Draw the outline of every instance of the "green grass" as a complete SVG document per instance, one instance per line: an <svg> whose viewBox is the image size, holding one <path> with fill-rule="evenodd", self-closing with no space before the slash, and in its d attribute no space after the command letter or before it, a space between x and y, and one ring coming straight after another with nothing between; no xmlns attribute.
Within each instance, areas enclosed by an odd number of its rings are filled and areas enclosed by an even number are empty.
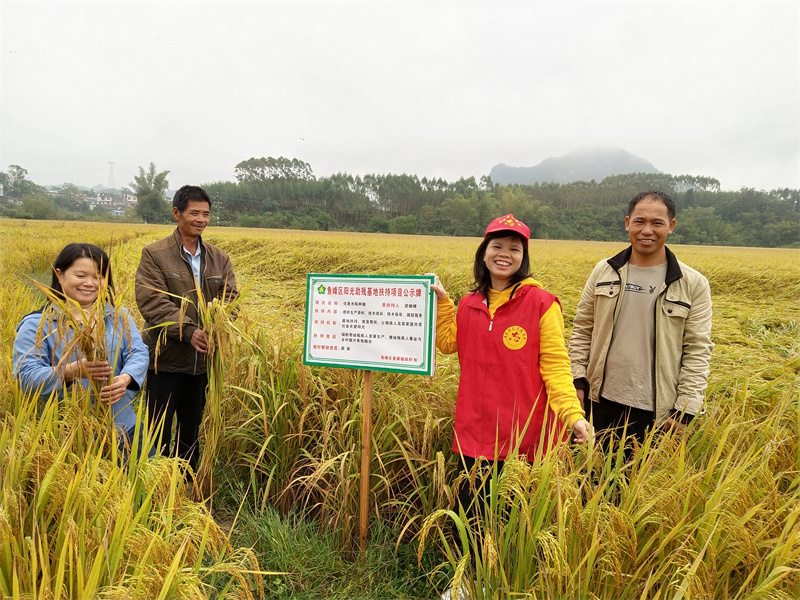
<svg viewBox="0 0 800 600"><path fill-rule="evenodd" d="M436 551L426 553L418 567L416 544L403 544L396 550L398 531L388 529L380 522L374 523L366 552L361 554L342 548L336 531L323 531L319 523L294 513L282 516L272 508L262 513L248 509L238 518L232 537L237 543L252 547L263 569L282 573L270 579L266 587L268 598L336 599L365 598L432 598L438 596L449 582L445 572L433 577L428 575L440 558Z"/></svg>

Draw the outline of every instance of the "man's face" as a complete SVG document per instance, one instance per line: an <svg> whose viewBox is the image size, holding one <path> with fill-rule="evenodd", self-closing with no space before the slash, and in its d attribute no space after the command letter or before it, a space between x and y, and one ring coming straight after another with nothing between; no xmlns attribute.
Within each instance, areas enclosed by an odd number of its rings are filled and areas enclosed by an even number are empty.
<svg viewBox="0 0 800 600"><path fill-rule="evenodd" d="M667 236L672 233L675 225L675 220L669 218L668 210L665 204L657 199L646 198L636 205L630 216L626 216L625 221L626 231L628 232L633 254L636 259L644 262L661 259Z"/></svg>
<svg viewBox="0 0 800 600"><path fill-rule="evenodd" d="M204 201L190 200L187 205L184 211L180 212L177 207L173 207L173 217L177 221L179 231L182 236L195 239L201 236L210 219L210 204Z"/></svg>

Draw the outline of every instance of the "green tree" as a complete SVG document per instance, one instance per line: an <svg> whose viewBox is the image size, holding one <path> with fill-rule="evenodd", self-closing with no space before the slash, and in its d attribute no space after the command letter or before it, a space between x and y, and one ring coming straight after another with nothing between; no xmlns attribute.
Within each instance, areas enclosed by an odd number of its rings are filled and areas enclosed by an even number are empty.
<svg viewBox="0 0 800 600"><path fill-rule="evenodd" d="M46 191L42 187L37 185L28 179L28 171L18 165L11 164L6 173L0 173L0 180L3 184L4 190L4 195L10 197L21 198L24 196L33 195Z"/></svg>
<svg viewBox="0 0 800 600"><path fill-rule="evenodd" d="M22 202L23 211L28 214L34 219L38 219L42 220L55 218L56 211L53 199L45 192L37 192L37 193L23 197Z"/></svg>
<svg viewBox="0 0 800 600"><path fill-rule="evenodd" d="M235 166L235 178L241 183L255 183L270 180L305 180L312 181L316 179L310 165L298 159L290 159L283 157L263 157L246 159Z"/></svg>
<svg viewBox="0 0 800 600"><path fill-rule="evenodd" d="M55 196L54 201L56 207L60 209L75 213L86 213L91 209L85 199L83 192L75 185L71 183L65 183L62 187L60 192Z"/></svg>
<svg viewBox="0 0 800 600"><path fill-rule="evenodd" d="M787 220L776 223L767 224L764 228L764 238L766 241L765 246L770 247L796 247L800 246L798 231L798 222Z"/></svg>
<svg viewBox="0 0 800 600"><path fill-rule="evenodd" d="M546 238L549 232L549 217L552 211L551 207L544 205L537 200L525 204L520 210L517 217L530 227L531 234L531 238Z"/></svg>
<svg viewBox="0 0 800 600"><path fill-rule="evenodd" d="M294 218L291 222L290 227L292 229L304 230L308 230L312 231L319 230L319 224L315 218L311 215L303 215Z"/></svg>
<svg viewBox="0 0 800 600"><path fill-rule="evenodd" d="M371 233L389 233L390 222L385 216L381 215L377 215L372 218L368 224L367 231Z"/></svg>
<svg viewBox="0 0 800 600"><path fill-rule="evenodd" d="M674 235L676 239L673 243L713 245L725 244L730 245L739 245L741 242L730 222L726 222L715 210L714 207L695 207L684 210L677 221Z"/></svg>
<svg viewBox="0 0 800 600"><path fill-rule="evenodd" d="M417 234L419 228L417 216L412 215L403 216L397 217L389 221L389 232L395 234Z"/></svg>
<svg viewBox="0 0 800 600"><path fill-rule="evenodd" d="M151 223L163 223L169 221L170 211L165 199L165 194L169 185L167 178L170 171L157 172L155 164L151 162L147 172L139 166L139 174L134 177L134 182L129 184L137 196L136 214L146 222Z"/></svg>
<svg viewBox="0 0 800 600"><path fill-rule="evenodd" d="M441 217L441 224L443 231L446 235L459 236L479 236L483 234L483 230L479 218L479 213L477 205L477 199L473 202L469 199L465 198L458 193L452 198L448 198L444 201L439 210Z"/></svg>
<svg viewBox="0 0 800 600"><path fill-rule="evenodd" d="M473 192L470 198L470 203L477 207L478 213L478 223L488 225L494 219L502 215L501 214L498 201L493 192L481 192L480 194Z"/></svg>

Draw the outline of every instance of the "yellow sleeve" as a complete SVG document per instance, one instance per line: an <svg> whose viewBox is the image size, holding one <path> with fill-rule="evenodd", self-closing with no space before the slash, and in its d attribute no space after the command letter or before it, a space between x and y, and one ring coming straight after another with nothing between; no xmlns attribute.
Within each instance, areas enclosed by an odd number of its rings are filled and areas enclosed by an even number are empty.
<svg viewBox="0 0 800 600"><path fill-rule="evenodd" d="M564 326L561 308L556 301L540 319L540 348L539 353L540 370L548 395L548 403L559 419L571 428L579 420L585 418L585 413L580 404L573 382L568 354L564 341Z"/></svg>
<svg viewBox="0 0 800 600"><path fill-rule="evenodd" d="M444 298L437 300L437 318L436 345L440 352L447 354L451 354L457 351L457 325L455 315L455 305L448 295Z"/></svg>

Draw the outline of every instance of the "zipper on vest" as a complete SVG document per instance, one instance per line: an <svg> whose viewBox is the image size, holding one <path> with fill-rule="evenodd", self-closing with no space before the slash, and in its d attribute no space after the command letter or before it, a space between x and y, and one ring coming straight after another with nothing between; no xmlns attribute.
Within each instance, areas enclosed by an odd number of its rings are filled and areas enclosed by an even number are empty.
<svg viewBox="0 0 800 600"><path fill-rule="evenodd" d="M491 333L492 329L493 323L493 318L492 320L490 320L489 330Z"/></svg>

